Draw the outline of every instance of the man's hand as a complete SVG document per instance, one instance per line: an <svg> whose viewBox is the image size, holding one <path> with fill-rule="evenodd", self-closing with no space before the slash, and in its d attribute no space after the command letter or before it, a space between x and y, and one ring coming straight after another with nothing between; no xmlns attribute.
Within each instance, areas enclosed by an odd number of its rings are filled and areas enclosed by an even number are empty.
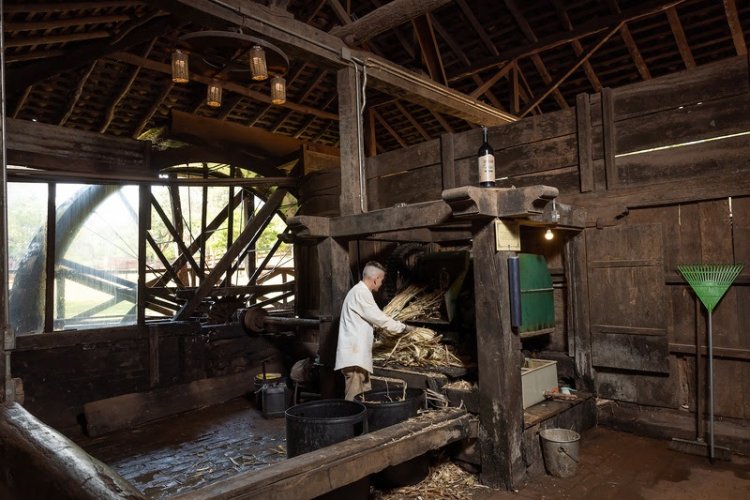
<svg viewBox="0 0 750 500"><path fill-rule="evenodd" d="M406 334L412 332L416 330L416 327L409 325L405 325L405 327L403 331L402 330L402 334Z"/></svg>

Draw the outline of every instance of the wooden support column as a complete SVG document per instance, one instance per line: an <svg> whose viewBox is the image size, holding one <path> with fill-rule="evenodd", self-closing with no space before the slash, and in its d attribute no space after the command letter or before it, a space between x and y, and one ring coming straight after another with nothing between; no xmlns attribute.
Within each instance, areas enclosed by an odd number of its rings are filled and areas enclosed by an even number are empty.
<svg viewBox="0 0 750 500"><path fill-rule="evenodd" d="M360 117L357 112L357 104L358 94L356 69L352 66L348 66L338 71L337 78L337 85L339 101L339 124L341 163L341 185L340 208L341 215L349 215L362 213L362 205L366 206L366 194L361 192L360 151Z"/></svg>
<svg viewBox="0 0 750 500"><path fill-rule="evenodd" d="M526 471L522 458L523 415L521 377L522 354L519 336L511 330L507 258L514 253L496 251L494 220L476 225L473 243L476 328L477 332L480 407L480 419L479 440L481 444L482 482L490 487L510 490L518 488Z"/></svg>
<svg viewBox="0 0 750 500"><path fill-rule="evenodd" d="M593 154L592 137L592 131L590 105L590 97L587 93L577 94L576 101L577 133L580 192L589 192L594 190Z"/></svg>
<svg viewBox="0 0 750 500"><path fill-rule="evenodd" d="M147 287L146 286L146 247L147 249L146 237L151 227L151 188L147 185L140 185L139 190L138 234L138 267L137 290L137 325L145 325L145 316Z"/></svg>
<svg viewBox="0 0 750 500"><path fill-rule="evenodd" d="M15 333L10 325L9 310L9 268L7 256L8 243L7 210L7 169L6 146L6 122L4 118L0 122L0 150L2 154L0 161L0 246L3 250L3 256L0 260L0 408L5 404L14 403L16 393L15 382L11 374L11 353L15 348ZM8 457L1 448L0 456Z"/></svg>
<svg viewBox="0 0 750 500"><path fill-rule="evenodd" d="M344 298L350 287L350 267L348 247L348 242L328 237L317 243L318 261L318 274L320 282L319 313L321 320L318 339L321 368L320 372L322 397L327 398L343 397L337 389L336 375L333 370L335 359L341 308Z"/></svg>
<svg viewBox="0 0 750 500"><path fill-rule="evenodd" d="M563 259L567 289L567 301L570 306L571 313L567 319L568 343L569 355L574 358L578 379L575 384L580 390L593 391L593 371L591 359L591 337L589 324L588 291L585 232L581 232L570 238L565 242Z"/></svg>
<svg viewBox="0 0 750 500"><path fill-rule="evenodd" d="M454 157L454 142L453 134L447 133L440 136L441 151L442 181L442 189L445 190L456 187L455 162Z"/></svg>
<svg viewBox="0 0 750 500"><path fill-rule="evenodd" d="M45 257L45 266L46 270L45 283L44 320L44 332L50 332L54 331L54 307L55 303L54 284L55 279L56 229L56 183L50 182L48 186L47 213L46 248L44 253Z"/></svg>
<svg viewBox="0 0 750 500"><path fill-rule="evenodd" d="M616 166L615 162L616 136L614 118L614 97L612 88L603 88L601 94L602 120L602 130L604 154L604 161L606 177L606 183L607 189L612 189L616 187L618 183Z"/></svg>

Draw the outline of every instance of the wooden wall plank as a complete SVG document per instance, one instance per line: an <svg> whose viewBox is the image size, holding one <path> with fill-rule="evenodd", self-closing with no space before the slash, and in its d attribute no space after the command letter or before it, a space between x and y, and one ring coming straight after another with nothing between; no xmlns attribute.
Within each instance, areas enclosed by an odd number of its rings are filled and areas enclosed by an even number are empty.
<svg viewBox="0 0 750 500"><path fill-rule="evenodd" d="M596 373L596 384L599 397L654 406L670 408L677 408L679 404L679 393L676 389L677 372L673 357L669 357L670 366L669 371L670 375L637 373L631 374L620 371L609 371L605 369L598 369Z"/></svg>
<svg viewBox="0 0 750 500"><path fill-rule="evenodd" d="M603 154L606 177L606 183L607 189L612 189L618 186L618 175L615 157L617 145L616 130L616 126L614 120L614 101L612 89L607 88L603 88L601 94L603 150Z"/></svg>
<svg viewBox="0 0 750 500"><path fill-rule="evenodd" d="M592 162L593 158L592 132L590 99L588 94L582 93L577 96L576 106L578 159L580 183L580 192L588 192L594 190L594 175Z"/></svg>
<svg viewBox="0 0 750 500"><path fill-rule="evenodd" d="M619 121L634 116L654 113L663 110L674 109L682 105L721 99L750 92L750 82L748 78L748 57L738 56L737 57L703 65L691 71L677 73L617 88L615 92L615 119Z"/></svg>
<svg viewBox="0 0 750 500"><path fill-rule="evenodd" d="M750 99L744 94L737 96L732 96L716 101L708 101L701 104L686 105L681 109L669 109L656 113L638 116L617 122L616 133L617 154L621 154L651 148L700 140L743 132L750 130Z"/></svg>
<svg viewBox="0 0 750 500"><path fill-rule="evenodd" d="M619 333L596 333L591 336L592 365L597 366L643 372L668 373L669 367L667 358L669 354L668 349L668 340L666 335L631 335Z"/></svg>
<svg viewBox="0 0 750 500"><path fill-rule="evenodd" d="M576 118L575 109L572 108L526 118L514 123L510 123L489 129L488 141L496 153L509 147L532 143L576 133ZM455 134L454 140L455 144L455 158L459 159L474 156L482 143L482 132L478 128Z"/></svg>
<svg viewBox="0 0 750 500"><path fill-rule="evenodd" d="M443 190L457 187L456 180L454 158L454 141L453 134L447 133L449 134L442 134L440 138L441 149L442 179L442 188Z"/></svg>
<svg viewBox="0 0 750 500"><path fill-rule="evenodd" d="M368 186L377 185L377 198L370 199L370 209L373 210L391 207L398 203L416 203L428 200L439 200L443 189L440 164L412 170L407 173L395 174L369 181ZM369 192L375 192L374 188L367 187Z"/></svg>
<svg viewBox="0 0 750 500"><path fill-rule="evenodd" d="M441 161L441 148L440 139L433 140L424 142L417 145L388 152L367 159L367 164L366 175L368 179L394 174L429 166L439 165Z"/></svg>
<svg viewBox="0 0 750 500"><path fill-rule="evenodd" d="M166 387L148 392L127 394L85 404L84 411L86 418L88 435L97 436L117 430L131 428L140 424L201 407L220 403L247 394L253 390L252 376L245 372L227 376L201 380L182 385Z"/></svg>

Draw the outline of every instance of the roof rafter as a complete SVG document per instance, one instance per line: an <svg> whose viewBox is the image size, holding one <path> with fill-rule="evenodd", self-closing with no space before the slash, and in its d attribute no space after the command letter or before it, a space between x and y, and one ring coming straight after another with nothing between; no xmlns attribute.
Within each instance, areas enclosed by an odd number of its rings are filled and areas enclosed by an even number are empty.
<svg viewBox="0 0 750 500"><path fill-rule="evenodd" d="M132 31L112 44L100 43L86 46L78 50L71 51L61 56L45 59L17 68L9 68L6 73L6 81L9 89L17 89L43 80L61 72L75 70L85 66L96 60L118 51L126 49L154 39L167 31L174 21L171 17L161 16L149 19L144 25L140 26L142 20L136 20L131 24L140 28L136 31ZM128 31L130 27L123 29L123 31Z"/></svg>
<svg viewBox="0 0 750 500"><path fill-rule="evenodd" d="M620 30L620 34L637 69L643 80L647 80L651 78L650 72L636 44L627 24L623 24ZM622 12L618 4L617 0L607 0L607 3L611 11L616 14L621 14ZM669 7L670 6L666 6L665 9Z"/></svg>
<svg viewBox="0 0 750 500"><path fill-rule="evenodd" d="M554 91L585 62L620 29L621 25L617 25L615 28L601 38L593 47L580 57L576 63L572 66L562 75L547 89L532 102L521 112L520 117L522 117L529 113L534 107L543 101L548 95Z"/></svg>
<svg viewBox="0 0 750 500"><path fill-rule="evenodd" d="M565 8L562 4L561 0L552 0L558 16L565 30L570 32L574 31L573 25ZM593 68L587 59L583 64L584 71L595 92L600 92L602 87L601 83ZM579 57L585 52L580 41L577 39L570 42L577 56Z"/></svg>
<svg viewBox="0 0 750 500"><path fill-rule="evenodd" d="M226 25L230 23L253 31L280 47L293 57L300 57L326 68L337 69L351 65L351 59L358 59L366 65L368 80L373 88L423 106L432 107L440 111L474 123L483 123L491 126L515 121L515 117L428 79L369 52L353 49L349 52L341 39L321 31L294 19L280 18L263 5L242 0L224 0L220 2L208 0L159 0L158 5L183 19L197 21L208 27Z"/></svg>
<svg viewBox="0 0 750 500"><path fill-rule="evenodd" d="M447 78L440 54L435 34L429 13L427 15L416 18L411 21L416 35L423 61L426 65L431 78L436 81L447 86Z"/></svg>
<svg viewBox="0 0 750 500"><path fill-rule="evenodd" d="M534 43L539 42L527 20L514 0L504 0L505 5L511 13L519 27L524 35L530 42ZM531 59L535 67L547 86L552 84L552 79L539 53L531 55ZM566 109L570 107L558 89L554 86L553 95L556 101L561 108Z"/></svg>
<svg viewBox="0 0 750 500"><path fill-rule="evenodd" d="M723 0L726 15L734 45L738 55L743 55L747 54L747 48L735 1L736 0Z"/></svg>
<svg viewBox="0 0 750 500"><path fill-rule="evenodd" d="M670 7L666 12L670 26L677 44L680 54L687 69L694 69L696 64L693 56L677 11L675 7Z"/></svg>
<svg viewBox="0 0 750 500"><path fill-rule="evenodd" d="M569 43L573 40L580 39L607 30L623 21L628 22L651 16L660 13L670 6L677 6L686 0L652 0L642 5L621 11L615 0L606 0L613 12L611 16L601 17L580 25L572 32L564 32L541 39L537 42L524 46L515 47L490 58L478 61L459 73L449 76L450 82L469 77L474 74L502 65L515 58L524 58ZM629 33L627 26L623 26L621 33L623 37L625 32Z"/></svg>
<svg viewBox="0 0 750 500"><path fill-rule="evenodd" d="M343 39L347 45L356 46L384 32L430 12L448 3L451 0L394 0L389 3L379 7L361 18L349 24L333 28L329 33Z"/></svg>

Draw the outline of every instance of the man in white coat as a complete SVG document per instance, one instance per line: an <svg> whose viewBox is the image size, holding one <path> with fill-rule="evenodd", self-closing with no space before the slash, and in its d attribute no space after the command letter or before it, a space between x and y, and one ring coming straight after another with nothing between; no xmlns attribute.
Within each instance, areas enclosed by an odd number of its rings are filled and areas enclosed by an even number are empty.
<svg viewBox="0 0 750 500"><path fill-rule="evenodd" d="M379 290L385 277L385 269L379 262L370 261L364 267L362 280L352 288L344 299L339 326L335 370L341 370L345 377L346 387L345 400L353 400L356 395L371 389L370 376L373 370L372 361L373 327L383 328L395 333L406 333L414 328L391 318L380 309L374 300L373 293Z"/></svg>

